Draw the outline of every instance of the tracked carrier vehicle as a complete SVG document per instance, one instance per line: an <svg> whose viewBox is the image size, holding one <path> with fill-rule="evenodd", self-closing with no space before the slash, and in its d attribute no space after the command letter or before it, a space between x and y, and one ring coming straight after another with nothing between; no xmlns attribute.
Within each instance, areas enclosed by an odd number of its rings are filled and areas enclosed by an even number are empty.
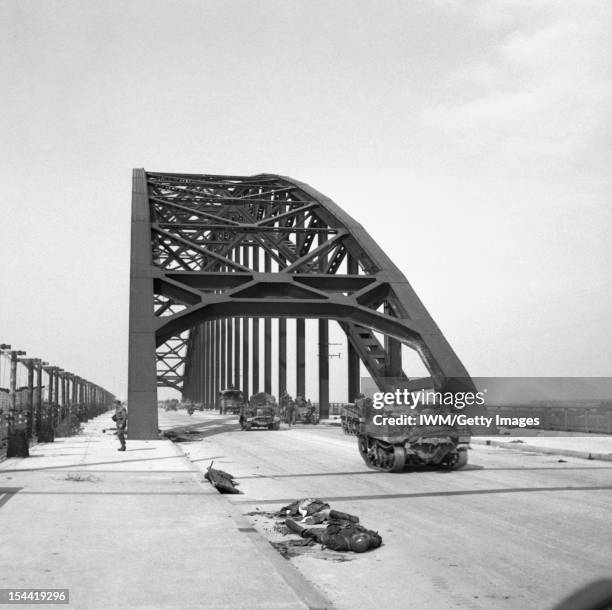
<svg viewBox="0 0 612 610"><path fill-rule="evenodd" d="M411 409L409 405L396 405L386 406L382 409L374 409L371 398L365 398L362 404L358 440L359 451L367 466L373 469L388 472L399 472L408 467L417 467L428 466L451 470L457 469L466 465L468 460L467 451L470 439L470 430L466 427L447 425L420 425L420 415L449 414L449 409L439 406ZM409 416L416 418L411 424Z"/></svg>

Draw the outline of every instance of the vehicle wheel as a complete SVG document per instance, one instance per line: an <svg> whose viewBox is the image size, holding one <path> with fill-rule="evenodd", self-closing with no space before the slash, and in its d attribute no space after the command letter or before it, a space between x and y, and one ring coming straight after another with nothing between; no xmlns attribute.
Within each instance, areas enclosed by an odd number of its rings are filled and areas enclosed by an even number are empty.
<svg viewBox="0 0 612 610"><path fill-rule="evenodd" d="M250 431L252 427L253 426L249 423L246 423L244 427L244 428L246 431Z"/></svg>
<svg viewBox="0 0 612 610"><path fill-rule="evenodd" d="M461 468L467 465L468 461L468 454L466 450L460 451L454 451L449 457L442 465L444 469L449 470L456 470Z"/></svg>
<svg viewBox="0 0 612 610"><path fill-rule="evenodd" d="M359 434L358 439L358 447L363 460L369 468L385 472L399 472L404 469L406 461L406 453L404 447L400 445L394 445L384 446L375 440Z"/></svg>

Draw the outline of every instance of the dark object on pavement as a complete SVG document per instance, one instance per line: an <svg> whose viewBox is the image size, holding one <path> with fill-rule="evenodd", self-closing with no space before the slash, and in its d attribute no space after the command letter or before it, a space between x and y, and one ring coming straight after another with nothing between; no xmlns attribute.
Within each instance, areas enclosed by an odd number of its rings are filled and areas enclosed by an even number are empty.
<svg viewBox="0 0 612 610"><path fill-rule="evenodd" d="M368 550L378 548L382 543L382 537L376 532L368 529L359 524L359 518L354 515L331 509L329 504L320 499L307 498L297 500L279 510L276 516L281 517L287 517L284 522L288 531L299 535L303 538L314 540L322 544L324 548L329 548L336 551L345 551L364 552ZM320 523L323 527L309 527Z"/></svg>
<svg viewBox="0 0 612 610"><path fill-rule="evenodd" d="M6 458L17 457L24 458L29 456L29 450L27 436L25 430L18 430L10 433L8 436L8 442Z"/></svg>
<svg viewBox="0 0 612 610"><path fill-rule="evenodd" d="M55 432L54 428L52 424L48 422L42 422L40 430L37 439L39 443L47 443L54 442L55 438Z"/></svg>
<svg viewBox="0 0 612 610"><path fill-rule="evenodd" d="M382 539L378 532L368 529L356 523L348 522L333 523L325 527L303 527L291 519L286 519L285 523L288 529L304 538L310 538L320 543L325 548L329 548L336 551L344 551L363 552L380 547L382 543Z"/></svg>
<svg viewBox="0 0 612 610"><path fill-rule="evenodd" d="M236 488L238 484L235 482L232 474L226 472L212 467L214 462L211 462L204 477L221 493L228 494L237 494L242 493Z"/></svg>
<svg viewBox="0 0 612 610"><path fill-rule="evenodd" d="M170 430L162 432L162 438L165 438L171 441L176 443L183 442L190 442L198 439L191 438L184 434L191 434L191 432L189 431L182 433L173 430Z"/></svg>
<svg viewBox="0 0 612 610"><path fill-rule="evenodd" d="M612 580L608 579L602 579L591 583L581 588L553 608L555 610L604 610L612 607Z"/></svg>

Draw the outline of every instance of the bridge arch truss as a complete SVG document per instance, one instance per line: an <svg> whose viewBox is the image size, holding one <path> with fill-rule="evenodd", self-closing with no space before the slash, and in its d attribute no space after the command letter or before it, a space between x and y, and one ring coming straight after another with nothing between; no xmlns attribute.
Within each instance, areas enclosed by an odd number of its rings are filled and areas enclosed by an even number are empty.
<svg viewBox="0 0 612 610"><path fill-rule="evenodd" d="M157 387L172 387L193 401L212 404L218 391L229 384L239 388L252 375L254 388L276 393L286 389L287 318L296 318L296 375L298 392L304 393L304 319L318 318L320 399L323 412L329 396L328 320L337 320L349 340L348 373L349 400L358 392L360 360L380 389L432 387L443 392L472 388L467 372L407 280L366 230L334 202L304 183L280 175L235 176L152 172L136 168L133 173L128 396L130 411L130 435L134 438L157 438ZM401 344L416 351L429 372L428 378L411 380L402 372ZM277 318L278 388L271 388L272 320ZM259 381L260 338L264 349L264 379ZM264 318L263 338L254 321Z"/></svg>

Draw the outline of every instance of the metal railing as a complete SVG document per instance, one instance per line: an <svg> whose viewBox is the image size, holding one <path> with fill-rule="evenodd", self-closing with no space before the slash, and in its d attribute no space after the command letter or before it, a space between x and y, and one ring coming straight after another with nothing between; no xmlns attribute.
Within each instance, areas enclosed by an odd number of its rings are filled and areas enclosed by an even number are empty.
<svg viewBox="0 0 612 610"><path fill-rule="evenodd" d="M10 345L0 343L0 457L27 457L29 444L36 442L52 442L56 436L68 436L79 431L81 423L106 411L111 407L115 397L103 388L87 380L37 358L25 358L26 352L12 349Z"/></svg>

